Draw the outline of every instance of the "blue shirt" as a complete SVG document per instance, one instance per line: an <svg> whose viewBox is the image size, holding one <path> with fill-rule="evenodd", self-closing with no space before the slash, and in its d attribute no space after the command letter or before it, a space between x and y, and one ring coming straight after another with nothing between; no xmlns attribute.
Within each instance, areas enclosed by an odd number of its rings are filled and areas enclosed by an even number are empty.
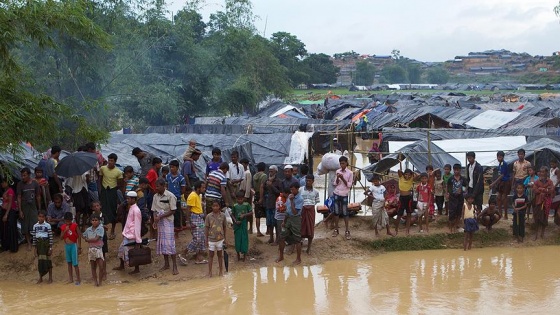
<svg viewBox="0 0 560 315"><path fill-rule="evenodd" d="M220 165L223 161L220 157L220 160L217 162L211 160L207 163L206 172L207 175L211 173L212 171L216 171L218 170Z"/></svg>
<svg viewBox="0 0 560 315"><path fill-rule="evenodd" d="M301 214L304 202L303 198L299 192L294 198L293 200L297 214L295 215L293 214L291 205L293 201L288 198L286 202L286 212L285 212L287 216L300 216Z"/></svg>
<svg viewBox="0 0 560 315"><path fill-rule="evenodd" d="M176 196L179 201L181 197L181 187L185 187L186 185L186 181L184 177L180 174L178 174L174 176L171 173L167 174L166 179L168 186L168 190Z"/></svg>
<svg viewBox="0 0 560 315"><path fill-rule="evenodd" d="M508 165L505 161L501 161L503 162L499 164L498 169L498 176L502 175L501 181L509 181L510 179L509 171L508 169Z"/></svg>

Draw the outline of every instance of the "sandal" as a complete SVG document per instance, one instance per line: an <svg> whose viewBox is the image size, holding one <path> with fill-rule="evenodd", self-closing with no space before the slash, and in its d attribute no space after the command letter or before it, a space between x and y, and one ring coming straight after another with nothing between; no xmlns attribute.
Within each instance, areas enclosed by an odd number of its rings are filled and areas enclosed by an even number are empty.
<svg viewBox="0 0 560 315"><path fill-rule="evenodd" d="M333 234L332 232L332 237L335 237L339 235L339 230L338 229L334 229Z"/></svg>
<svg viewBox="0 0 560 315"><path fill-rule="evenodd" d="M347 229L347 231L345 231L345 238L346 240L350 240L351 238L350 233Z"/></svg>
<svg viewBox="0 0 560 315"><path fill-rule="evenodd" d="M110 240L114 240L116 236L114 235L116 234L110 234L108 238Z"/></svg>

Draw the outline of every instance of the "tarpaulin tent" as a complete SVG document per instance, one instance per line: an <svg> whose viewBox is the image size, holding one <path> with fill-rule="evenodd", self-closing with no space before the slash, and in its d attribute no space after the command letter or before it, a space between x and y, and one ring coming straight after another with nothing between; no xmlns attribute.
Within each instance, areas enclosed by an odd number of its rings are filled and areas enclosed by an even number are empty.
<svg viewBox="0 0 560 315"><path fill-rule="evenodd" d="M364 172L373 172L382 173L390 169L406 159L414 166L414 168L423 172L430 161L427 152L429 151L433 153L431 156L431 164L436 168L442 168L446 164L450 164L452 165L460 162L458 160L433 143L430 144L428 149L428 141L422 140L423 141L418 141L400 148L397 153L393 153L386 156L376 163L368 166L364 168Z"/></svg>
<svg viewBox="0 0 560 315"><path fill-rule="evenodd" d="M511 151L506 153L504 160L512 167L514 162L518 160L517 151L522 148L526 151L525 159L531 162L533 166L539 167L544 166L550 167L550 161L553 160L560 161L560 142L547 138L542 138L537 140L518 147Z"/></svg>

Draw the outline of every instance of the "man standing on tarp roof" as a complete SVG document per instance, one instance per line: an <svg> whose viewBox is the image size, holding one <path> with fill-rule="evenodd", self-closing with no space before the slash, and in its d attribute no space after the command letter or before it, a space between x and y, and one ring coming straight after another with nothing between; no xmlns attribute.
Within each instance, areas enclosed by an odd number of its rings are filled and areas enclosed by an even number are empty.
<svg viewBox="0 0 560 315"><path fill-rule="evenodd" d="M471 151L466 153L468 163L467 168L467 176L468 188L467 190L468 194L472 194L474 197L474 203L479 211L482 211L483 196L484 192L484 187L483 168L479 163L475 161L475 153Z"/></svg>
<svg viewBox="0 0 560 315"><path fill-rule="evenodd" d="M148 171L152 168L153 164L152 165L152 160L155 156L152 154L148 152L146 152L137 147L136 147L132 150L132 154L136 157L141 168L141 172L139 177L146 177Z"/></svg>

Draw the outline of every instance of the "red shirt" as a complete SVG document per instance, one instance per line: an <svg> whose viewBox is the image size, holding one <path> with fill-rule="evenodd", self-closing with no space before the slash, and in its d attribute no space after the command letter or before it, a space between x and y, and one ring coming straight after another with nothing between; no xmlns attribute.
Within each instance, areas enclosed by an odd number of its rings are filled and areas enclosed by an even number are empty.
<svg viewBox="0 0 560 315"><path fill-rule="evenodd" d="M149 170L146 176L149 182L150 188L152 192L155 192L156 186L155 188L155 183L159 176L158 175L156 171L153 168Z"/></svg>
<svg viewBox="0 0 560 315"><path fill-rule="evenodd" d="M73 243L77 243L78 239L78 234L77 229L78 225L76 223L72 223L70 226L70 227L69 231L65 232L63 236L63 239L67 239ZM61 227L61 231L64 231L66 228L66 224L63 224Z"/></svg>
<svg viewBox="0 0 560 315"><path fill-rule="evenodd" d="M430 184L422 185L424 184L420 184L417 186L418 196L418 201L423 202L430 202L431 200L432 189L431 188L429 185Z"/></svg>

